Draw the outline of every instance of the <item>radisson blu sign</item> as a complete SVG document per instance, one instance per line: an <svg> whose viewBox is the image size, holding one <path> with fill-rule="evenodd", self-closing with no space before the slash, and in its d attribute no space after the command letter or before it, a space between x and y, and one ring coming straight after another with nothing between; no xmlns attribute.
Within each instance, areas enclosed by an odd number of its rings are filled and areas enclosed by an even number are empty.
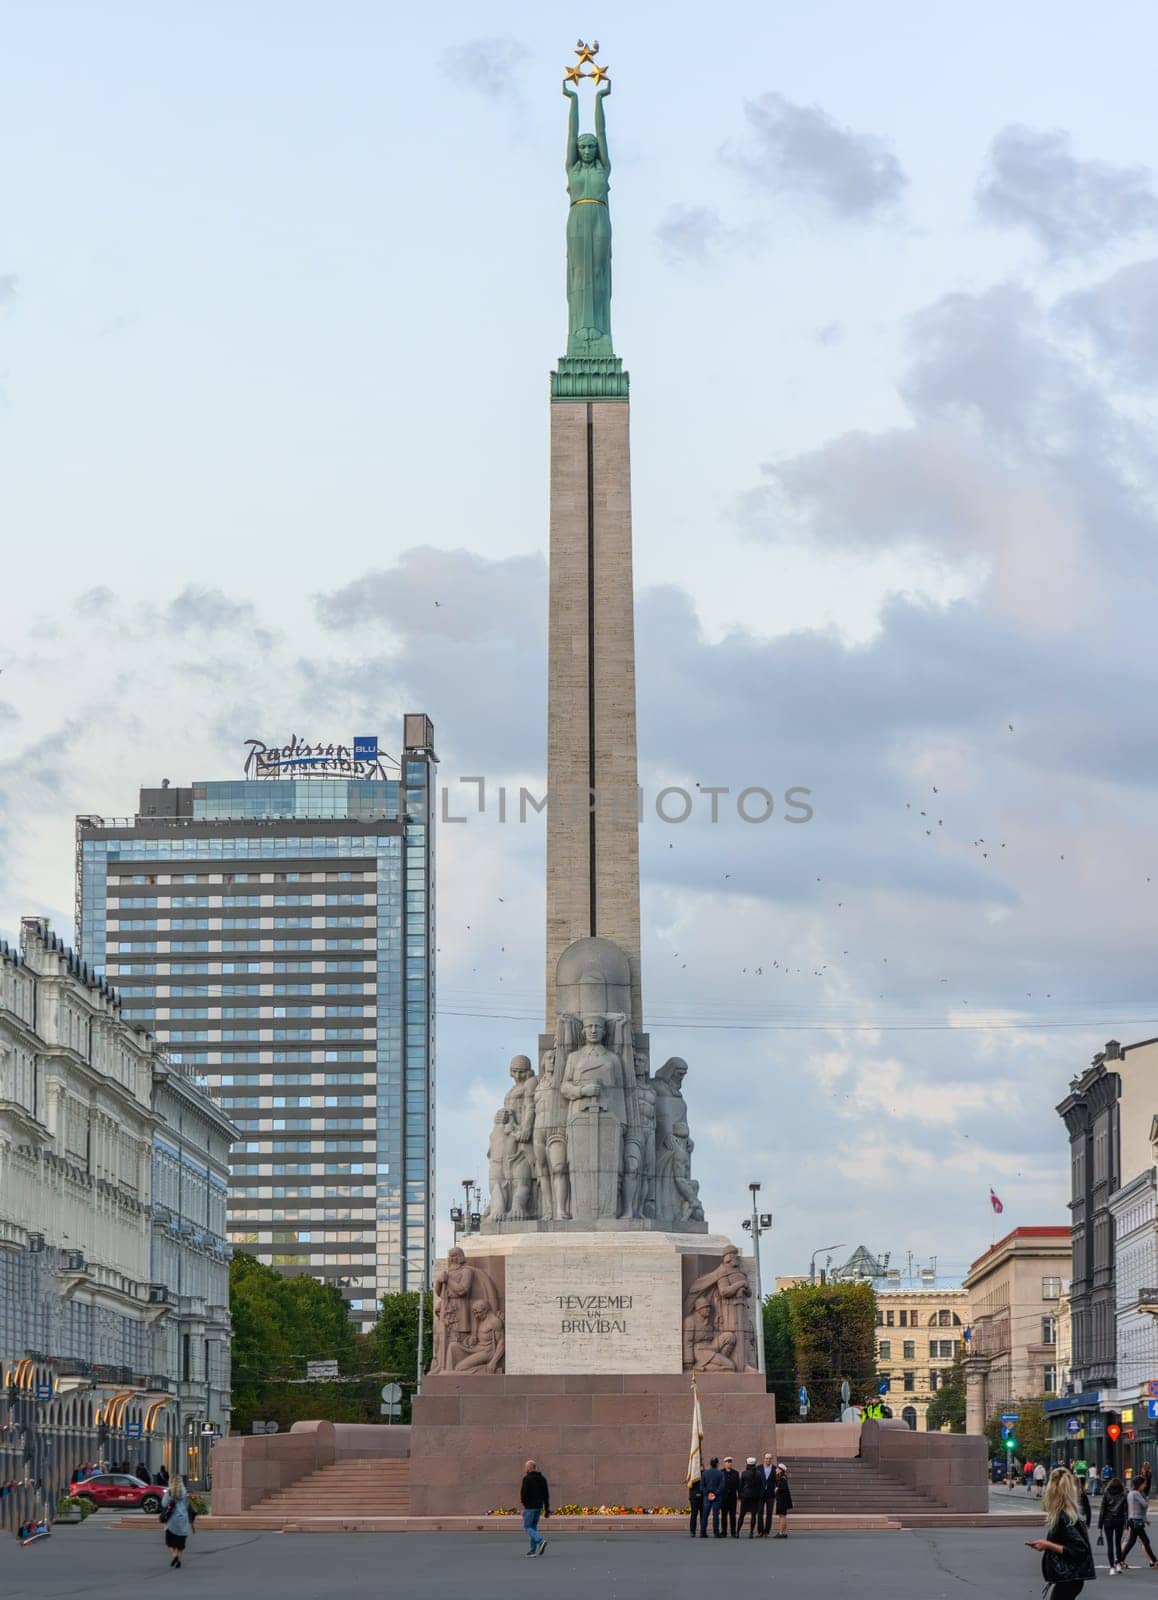
<svg viewBox="0 0 1158 1600"><path fill-rule="evenodd" d="M356 736L351 743L310 743L294 735L285 744L270 746L258 739L245 740L247 752L244 767L245 779L319 777L385 780L388 775L381 764L377 736Z"/></svg>

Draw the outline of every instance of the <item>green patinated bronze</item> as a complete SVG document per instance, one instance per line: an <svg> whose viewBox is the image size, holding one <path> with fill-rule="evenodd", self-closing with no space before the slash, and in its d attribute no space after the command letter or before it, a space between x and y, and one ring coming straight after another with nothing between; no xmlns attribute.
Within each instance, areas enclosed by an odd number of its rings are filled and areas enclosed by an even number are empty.
<svg viewBox="0 0 1158 1600"><path fill-rule="evenodd" d="M567 253L568 349L551 376L551 396L555 400L627 400L629 380L613 350L611 330L611 224L608 204L610 165L603 105L611 85L604 80L597 89L595 105L595 134L579 134L578 93L565 82L562 90L569 101L568 131L565 166L570 204L566 231Z"/></svg>

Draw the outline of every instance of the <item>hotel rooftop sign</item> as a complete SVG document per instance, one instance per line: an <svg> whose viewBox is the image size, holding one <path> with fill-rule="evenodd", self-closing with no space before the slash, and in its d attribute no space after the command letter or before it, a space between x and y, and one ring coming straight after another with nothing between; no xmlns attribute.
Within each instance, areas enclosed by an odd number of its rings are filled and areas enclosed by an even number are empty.
<svg viewBox="0 0 1158 1600"><path fill-rule="evenodd" d="M386 780L389 776L382 765L376 736L356 736L350 744L330 742L309 743L294 735L285 744L270 746L259 739L246 739L245 779L287 778L341 778L367 780Z"/></svg>

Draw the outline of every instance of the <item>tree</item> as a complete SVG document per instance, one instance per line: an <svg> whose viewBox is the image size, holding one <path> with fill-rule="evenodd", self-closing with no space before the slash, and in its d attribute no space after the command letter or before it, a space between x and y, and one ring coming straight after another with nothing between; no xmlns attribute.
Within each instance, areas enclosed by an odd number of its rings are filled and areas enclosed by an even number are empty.
<svg viewBox="0 0 1158 1600"><path fill-rule="evenodd" d="M283 1429L298 1420L322 1418L337 1421L367 1421L367 1399L352 1386L304 1382L307 1360L336 1359L343 1377L366 1369L358 1339L339 1289L308 1276L287 1277L243 1252L234 1256L230 1269L230 1300L233 1323L233 1428L246 1432L254 1418L277 1421Z"/></svg>
<svg viewBox="0 0 1158 1600"><path fill-rule="evenodd" d="M810 1403L809 1420L832 1421L840 1415L842 1381L848 1379L855 1402L875 1394L876 1303L870 1283L798 1285L769 1298L765 1305L765 1350L769 1389L777 1395L777 1415L783 1420L796 1419L799 1387L807 1387Z"/></svg>
<svg viewBox="0 0 1158 1600"><path fill-rule="evenodd" d="M416 1291L383 1295L377 1322L366 1336L367 1350L378 1370L403 1385L401 1422L410 1422L411 1402L417 1367L419 1295ZM427 1291L425 1308L423 1371L430 1366L433 1344L433 1296Z"/></svg>
<svg viewBox="0 0 1158 1600"><path fill-rule="evenodd" d="M766 1387L775 1397L777 1417L786 1422L796 1416L798 1400L798 1386L796 1380L795 1350L792 1336L789 1303L786 1293L782 1292L766 1297L763 1305Z"/></svg>
<svg viewBox="0 0 1158 1600"><path fill-rule="evenodd" d="M1011 1425L1016 1443L1012 1452L1006 1450L1002 1432L1001 1413L994 1413L985 1423L985 1432L991 1454L1003 1457L1012 1454L1020 1461L1031 1460L1036 1464L1040 1459L1048 1464L1050 1456L1049 1427L1041 1399L1014 1400L1003 1408L1008 1413L1017 1413L1018 1421Z"/></svg>
<svg viewBox="0 0 1158 1600"><path fill-rule="evenodd" d="M929 1403L926 1414L926 1430L939 1431L947 1426L950 1432L965 1433L966 1401L964 1364L964 1355L959 1353L952 1368Z"/></svg>

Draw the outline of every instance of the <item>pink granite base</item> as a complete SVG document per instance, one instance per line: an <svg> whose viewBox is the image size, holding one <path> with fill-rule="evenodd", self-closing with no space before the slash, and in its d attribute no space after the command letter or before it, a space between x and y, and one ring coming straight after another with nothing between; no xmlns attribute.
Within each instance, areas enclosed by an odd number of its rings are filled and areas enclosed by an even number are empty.
<svg viewBox="0 0 1158 1600"><path fill-rule="evenodd" d="M552 1505L683 1506L687 1501L686 1473L691 1436L692 1402L690 1378L680 1375L572 1375L548 1376L429 1376L413 1406L410 1465L410 1516L477 1515L499 1507L516 1507L525 1460L534 1458L550 1482ZM776 1450L775 1405L759 1373L698 1375L704 1430L704 1457L732 1455L740 1468L747 1456Z"/></svg>

